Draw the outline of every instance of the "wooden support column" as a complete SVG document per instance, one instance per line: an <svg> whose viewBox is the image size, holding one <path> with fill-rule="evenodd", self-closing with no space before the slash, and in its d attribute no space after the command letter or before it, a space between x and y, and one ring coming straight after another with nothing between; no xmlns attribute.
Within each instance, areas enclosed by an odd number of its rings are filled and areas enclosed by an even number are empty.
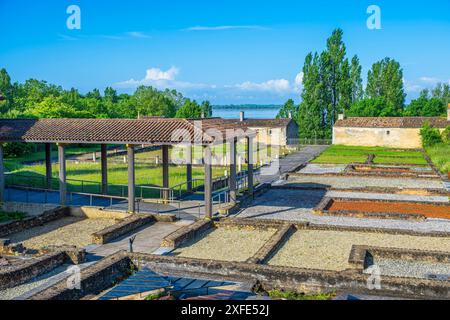
<svg viewBox="0 0 450 320"><path fill-rule="evenodd" d="M46 178L46 183L47 189L51 189L52 187L52 168L51 149L51 144L49 143L45 143L45 158Z"/></svg>
<svg viewBox="0 0 450 320"><path fill-rule="evenodd" d="M163 145L162 148L162 157L163 177L163 188L169 188L169 146L167 145ZM163 195L163 199L165 200L169 200L169 190L164 190Z"/></svg>
<svg viewBox="0 0 450 320"><path fill-rule="evenodd" d="M101 144L101 190L102 194L107 194L108 192L108 187L107 160L107 145L105 144Z"/></svg>
<svg viewBox="0 0 450 320"><path fill-rule="evenodd" d="M230 197L230 201L231 203L235 203L237 202L236 173L236 168L237 138L234 138L230 143L230 175L229 179Z"/></svg>
<svg viewBox="0 0 450 320"><path fill-rule="evenodd" d="M134 145L126 145L127 151L128 173L128 212L131 213L135 213L135 152Z"/></svg>
<svg viewBox="0 0 450 320"><path fill-rule="evenodd" d="M247 151L248 171L248 192L252 197L254 193L253 188L254 179L253 181L254 176L254 172L253 147L253 139L252 137L248 137L246 138L247 142Z"/></svg>
<svg viewBox="0 0 450 320"><path fill-rule="evenodd" d="M192 151L192 144L189 144L186 149L187 156L186 157L187 162L186 167L186 171L187 191L188 193L192 193L192 164L193 160Z"/></svg>
<svg viewBox="0 0 450 320"><path fill-rule="evenodd" d="M59 184L60 204L62 205L66 205L67 184L66 183L66 168L65 149L65 145L60 143L57 144L58 148L58 153L59 175Z"/></svg>
<svg viewBox="0 0 450 320"><path fill-rule="evenodd" d="M213 208L212 199L212 159L211 150L209 146L205 146L204 149L204 156L203 154L204 160L204 196L205 214L205 218L212 219Z"/></svg>
<svg viewBox="0 0 450 320"><path fill-rule="evenodd" d="M4 166L4 156L3 145L4 144L0 143L0 202L4 202L5 200L5 185Z"/></svg>

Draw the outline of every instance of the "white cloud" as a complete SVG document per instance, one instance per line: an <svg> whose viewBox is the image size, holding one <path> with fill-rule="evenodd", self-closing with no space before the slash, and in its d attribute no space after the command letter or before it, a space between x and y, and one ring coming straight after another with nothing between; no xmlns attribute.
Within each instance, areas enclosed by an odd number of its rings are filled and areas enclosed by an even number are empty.
<svg viewBox="0 0 450 320"><path fill-rule="evenodd" d="M439 79L434 77L421 77L419 80L425 83L432 84L436 84L440 82L443 82Z"/></svg>
<svg viewBox="0 0 450 320"><path fill-rule="evenodd" d="M219 31L224 30L243 29L264 30L268 28L256 25L222 25L220 26L198 26L190 27L184 30L191 31Z"/></svg>
<svg viewBox="0 0 450 320"><path fill-rule="evenodd" d="M301 91L302 85L303 85L304 73L302 72L300 72L296 75L295 80L295 90L300 91Z"/></svg>
<svg viewBox="0 0 450 320"><path fill-rule="evenodd" d="M279 103L288 99L298 97L302 85L303 77L303 73L298 73L292 82L282 78L259 82L246 81L241 83L221 85L194 82L182 81L178 79L180 72L177 67L173 66L166 70L155 67L147 69L144 78L139 80L131 79L113 85L118 88L131 89L136 88L141 85L150 86L163 90L167 88L171 89L175 89L187 96L196 99L211 99L214 101L232 101L242 103L246 101L254 103Z"/></svg>
<svg viewBox="0 0 450 320"><path fill-rule="evenodd" d="M181 81L177 81L176 78L179 73L179 69L173 65L172 67L165 71L158 68L150 68L146 70L146 74L144 79L139 80L131 79L121 82L115 84L116 86L124 88L133 88L137 87L141 85L152 86L161 89L171 88L180 90L181 89L189 90L196 89L213 89L217 87L215 85L211 85L200 83L194 83Z"/></svg>
<svg viewBox="0 0 450 320"><path fill-rule="evenodd" d="M161 69L157 68L153 68L147 69L146 74L145 80L155 81L160 80L175 80L175 76L179 73L179 71L176 67L172 67L166 71L162 71Z"/></svg>
<svg viewBox="0 0 450 320"><path fill-rule="evenodd" d="M127 32L126 34L131 37L136 38L151 38L151 36L143 32L135 31L130 31L132 32Z"/></svg>
<svg viewBox="0 0 450 320"><path fill-rule="evenodd" d="M235 85L236 88L247 91L264 91L279 92L277 93L291 91L291 86L288 80L284 79L275 79L273 80L269 80L265 82L259 83L258 83L247 81L240 84Z"/></svg>

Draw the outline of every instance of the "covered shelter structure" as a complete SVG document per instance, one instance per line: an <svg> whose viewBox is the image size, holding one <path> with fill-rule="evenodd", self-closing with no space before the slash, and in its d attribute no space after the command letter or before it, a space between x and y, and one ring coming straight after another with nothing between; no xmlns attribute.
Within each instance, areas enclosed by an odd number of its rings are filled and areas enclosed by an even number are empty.
<svg viewBox="0 0 450 320"><path fill-rule="evenodd" d="M46 178L49 188L52 176L51 144L56 144L58 148L59 180L59 196L61 205L65 205L67 192L65 147L70 144L93 144L101 146L101 180L102 192L106 194L108 190L107 145L125 145L127 153L128 173L128 212L135 212L136 197L135 192L135 148L140 145L160 146L162 150L163 188L169 188L169 146L185 145L188 149L188 161L186 161L186 178L187 190L192 189L192 160L192 145L202 146L203 150L205 209L205 215L211 218L213 213L212 198L212 146L229 142L231 151L230 160L229 192L231 201L236 201L236 144L238 139L246 139L247 143L248 177L248 192L253 195L253 141L255 133L242 124L222 119L181 119L152 117L140 119L0 119L0 201L4 200L5 184L3 153L2 143L8 142L45 143L45 158Z"/></svg>

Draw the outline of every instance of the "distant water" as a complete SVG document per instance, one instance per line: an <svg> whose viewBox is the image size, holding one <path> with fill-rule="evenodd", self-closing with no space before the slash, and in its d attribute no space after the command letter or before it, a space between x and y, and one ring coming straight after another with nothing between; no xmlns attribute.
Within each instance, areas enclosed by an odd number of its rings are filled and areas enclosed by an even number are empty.
<svg viewBox="0 0 450 320"><path fill-rule="evenodd" d="M279 108L246 108L242 109L236 108L231 108L227 109L223 108L213 108L213 117L220 117L226 119L239 119L240 111L244 111L246 118L261 119L271 119L275 118L278 113Z"/></svg>

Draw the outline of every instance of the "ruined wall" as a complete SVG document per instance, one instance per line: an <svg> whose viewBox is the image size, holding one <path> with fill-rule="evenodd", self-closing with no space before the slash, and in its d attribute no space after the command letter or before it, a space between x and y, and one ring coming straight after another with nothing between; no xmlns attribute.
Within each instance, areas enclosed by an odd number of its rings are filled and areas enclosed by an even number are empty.
<svg viewBox="0 0 450 320"><path fill-rule="evenodd" d="M361 128L339 127L333 127L333 144L355 146L374 146L400 148L415 148L413 149L421 148L420 128Z"/></svg>

